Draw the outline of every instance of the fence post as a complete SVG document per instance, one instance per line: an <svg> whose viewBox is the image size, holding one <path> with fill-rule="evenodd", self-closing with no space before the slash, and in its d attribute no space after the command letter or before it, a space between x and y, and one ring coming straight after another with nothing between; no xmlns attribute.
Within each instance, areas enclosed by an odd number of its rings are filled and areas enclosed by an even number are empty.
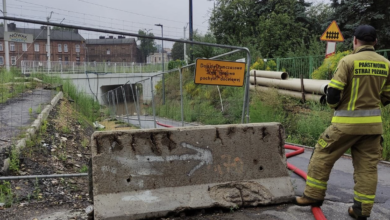
<svg viewBox="0 0 390 220"><path fill-rule="evenodd" d="M134 62L132 62L132 73L134 73Z"/></svg>
<svg viewBox="0 0 390 220"><path fill-rule="evenodd" d="M184 115L183 104L184 106L183 101L183 89L182 74L182 69L183 68L179 67L180 83L180 93L181 99L180 97L181 105L181 117L182 127L184 127Z"/></svg>
<svg viewBox="0 0 390 220"><path fill-rule="evenodd" d="M140 112L140 106L139 99L138 88L137 84L135 84L136 94L136 104L137 102L136 106L138 106L136 110L137 110L137 114L140 127L141 128Z"/></svg>
<svg viewBox="0 0 390 220"><path fill-rule="evenodd" d="M115 73L117 73L117 63L115 63L114 70Z"/></svg>
<svg viewBox="0 0 390 220"><path fill-rule="evenodd" d="M151 88L152 102L153 116L154 118L154 128L156 128L156 118L155 105L154 101L153 86L153 75L150 79L151 81L150 86L151 84Z"/></svg>
<svg viewBox="0 0 390 220"><path fill-rule="evenodd" d="M87 72L86 63L85 61L84 63L84 73L86 73Z"/></svg>
<svg viewBox="0 0 390 220"><path fill-rule="evenodd" d="M309 71L308 78L310 79L312 78L312 74L314 70L314 60L313 56L309 56Z"/></svg>
<svg viewBox="0 0 390 220"><path fill-rule="evenodd" d="M277 67L277 71L280 71L280 59L278 58L276 58Z"/></svg>
<svg viewBox="0 0 390 220"><path fill-rule="evenodd" d="M123 86L121 86L122 91L125 104L127 119L129 125L130 123L130 122L128 110L127 102L126 98L125 89L124 90Z"/></svg>
<svg viewBox="0 0 390 220"><path fill-rule="evenodd" d="M75 74L75 65L74 64L76 63L72 62L72 66L73 74Z"/></svg>

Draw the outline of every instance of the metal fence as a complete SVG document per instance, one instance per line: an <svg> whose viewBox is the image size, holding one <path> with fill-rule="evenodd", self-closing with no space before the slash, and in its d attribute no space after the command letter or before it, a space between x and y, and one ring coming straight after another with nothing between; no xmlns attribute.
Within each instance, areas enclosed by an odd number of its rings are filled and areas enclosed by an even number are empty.
<svg viewBox="0 0 390 220"><path fill-rule="evenodd" d="M143 73L162 72L162 63L155 64L151 64L128 62L80 62L58 61L50 61L50 69L47 61L32 61L22 60L21 63L21 69L23 74L40 73L49 73L47 72L58 74L78 74L87 72L102 73ZM169 63L165 63L164 68L165 70Z"/></svg>
<svg viewBox="0 0 390 220"><path fill-rule="evenodd" d="M325 60L325 55L319 55L317 56L305 56L301 57L279 58L269 58L265 59L267 63L270 62L275 62L276 66L276 71L284 71L289 73L290 77L295 78L299 78L301 74L305 78L312 78L312 74L316 69L322 65L324 60ZM390 50L386 49L387 50L377 50L376 52L380 54L386 58L388 58L388 53L390 53Z"/></svg>

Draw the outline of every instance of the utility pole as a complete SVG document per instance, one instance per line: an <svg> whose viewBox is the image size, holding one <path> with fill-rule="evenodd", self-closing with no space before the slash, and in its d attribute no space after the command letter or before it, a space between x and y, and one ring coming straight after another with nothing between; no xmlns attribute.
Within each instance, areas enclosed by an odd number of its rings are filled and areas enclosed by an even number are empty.
<svg viewBox="0 0 390 220"><path fill-rule="evenodd" d="M192 41L193 41L193 7L192 0L189 0L189 40ZM192 44L191 43L190 52L190 57L192 61L193 59L192 48Z"/></svg>
<svg viewBox="0 0 390 220"><path fill-rule="evenodd" d="M51 26L47 25L47 63L48 73L50 73L51 67L51 58L50 41L50 27ZM50 22L51 17L53 13L53 12L52 10L49 17L47 17L47 22Z"/></svg>
<svg viewBox="0 0 390 220"><path fill-rule="evenodd" d="M186 47L186 43L184 43L184 60L186 64L187 66L188 64L187 58ZM187 24L184 28L184 40L186 40L186 29L188 25L188 22Z"/></svg>
<svg viewBox="0 0 390 220"><path fill-rule="evenodd" d="M163 94L162 95L163 101L163 105L165 105L165 80L164 73L162 75L162 90ZM162 51L161 49L162 57L162 72L164 72L164 53L163 40L162 41ZM155 26L160 26L161 28L161 33L163 39L163 26L162 24L161 24L155 24Z"/></svg>
<svg viewBox="0 0 390 220"><path fill-rule="evenodd" d="M6 70L9 71L10 69L9 51L9 47L8 40L5 40L4 38L5 55L5 60ZM6 4L6 0L3 0L3 14L5 18L7 15ZM8 33L8 29L7 22L8 21L4 20L4 36L7 31Z"/></svg>

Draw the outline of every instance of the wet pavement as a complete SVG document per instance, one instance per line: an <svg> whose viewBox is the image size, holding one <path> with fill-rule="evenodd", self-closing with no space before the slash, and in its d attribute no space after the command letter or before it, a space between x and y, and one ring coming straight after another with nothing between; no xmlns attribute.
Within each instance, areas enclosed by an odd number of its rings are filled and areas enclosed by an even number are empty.
<svg viewBox="0 0 390 220"><path fill-rule="evenodd" d="M28 92L22 94L18 97L11 99L4 103L0 104L0 153L5 148L12 145L13 143L21 133L23 129L30 126L32 122L36 119L37 115L44 109L45 105L49 104L52 98L55 94L55 91L41 89L37 89L32 91ZM0 164L2 164L1 160Z"/></svg>

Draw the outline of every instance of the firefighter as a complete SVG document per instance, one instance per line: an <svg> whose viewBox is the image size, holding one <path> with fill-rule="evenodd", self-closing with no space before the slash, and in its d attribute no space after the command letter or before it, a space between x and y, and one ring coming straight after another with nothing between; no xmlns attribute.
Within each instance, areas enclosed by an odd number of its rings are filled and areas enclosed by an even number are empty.
<svg viewBox="0 0 390 220"><path fill-rule="evenodd" d="M294 198L293 203L300 206L321 206L324 200L327 184L331 170L334 164L347 150L351 149L352 158L354 169L354 205L348 209L349 215L355 219L364 220L368 218L374 203L377 184L377 165L382 155L382 130L381 107L390 104L390 76L389 71L390 61L375 52L374 46L377 41L376 30L370 25L361 25L355 29L353 44L353 53L341 59L328 88L327 97L327 102L330 107L335 109L331 124L321 135L315 147L309 164L305 190L303 196Z"/></svg>

